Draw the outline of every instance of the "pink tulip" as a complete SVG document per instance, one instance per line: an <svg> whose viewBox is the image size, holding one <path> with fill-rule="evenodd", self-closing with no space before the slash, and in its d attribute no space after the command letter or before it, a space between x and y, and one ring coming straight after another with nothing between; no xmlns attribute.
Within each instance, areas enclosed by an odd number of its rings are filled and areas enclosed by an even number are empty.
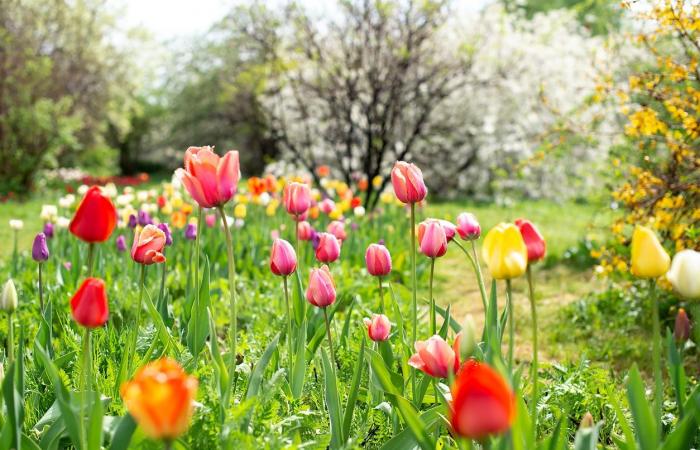
<svg viewBox="0 0 700 450"><path fill-rule="evenodd" d="M304 241L308 241L312 239L313 229L308 221L302 221L298 223L298 239Z"/></svg>
<svg viewBox="0 0 700 450"><path fill-rule="evenodd" d="M336 261L340 254L340 244L337 238L333 235L329 233L323 233L318 233L319 242L315 253L316 259L321 262L328 263Z"/></svg>
<svg viewBox="0 0 700 450"><path fill-rule="evenodd" d="M326 307L334 303L336 298L336 294L334 282L329 270L328 266L324 265L320 268L310 270L308 289L306 291L306 298L308 302L317 307Z"/></svg>
<svg viewBox="0 0 700 450"><path fill-rule="evenodd" d="M344 222L336 220L329 223L327 228L327 232L333 235L341 242L347 238L347 234L345 230L345 226Z"/></svg>
<svg viewBox="0 0 700 450"><path fill-rule="evenodd" d="M365 254L365 260L368 273L374 276L384 276L389 274L392 269L392 262L390 253L384 245L372 243L368 247Z"/></svg>
<svg viewBox="0 0 700 450"><path fill-rule="evenodd" d="M464 212L459 214L457 218L457 231L463 240L474 240L479 238L481 234L481 228L476 216L470 213Z"/></svg>
<svg viewBox="0 0 700 450"><path fill-rule="evenodd" d="M133 243L131 251L131 256L134 261L140 264L149 265L156 263L161 263L166 261L165 255L161 254L166 243L166 237L164 232L154 225L148 224L142 230L136 229Z"/></svg>
<svg viewBox="0 0 700 450"><path fill-rule="evenodd" d="M335 208L335 202L329 198L325 198L318 204L319 208L322 212L326 214L330 214Z"/></svg>
<svg viewBox="0 0 700 450"><path fill-rule="evenodd" d="M311 198L309 186L307 184L296 182L291 182L285 186L284 190L283 199L285 207L288 213L294 216L305 214L311 205Z"/></svg>
<svg viewBox="0 0 700 450"><path fill-rule="evenodd" d="M205 221L206 225L210 228L214 227L216 225L216 221L217 217L215 214L207 214L205 217Z"/></svg>
<svg viewBox="0 0 700 450"><path fill-rule="evenodd" d="M391 177L394 190L396 196L402 203L416 203L421 201L427 196L427 188L424 182L421 170L417 166L401 161L397 161L394 166L391 172Z"/></svg>
<svg viewBox="0 0 700 450"><path fill-rule="evenodd" d="M457 232L456 227L453 223L446 220L438 220L438 221L444 229L446 237L448 243L453 239Z"/></svg>
<svg viewBox="0 0 700 450"><path fill-rule="evenodd" d="M419 224L418 229L418 240L420 247L420 252L431 258L441 257L447 252L447 239L445 230L440 221L433 219L429 219Z"/></svg>
<svg viewBox="0 0 700 450"><path fill-rule="evenodd" d="M389 337L391 329L391 324L387 316L383 314L373 314L372 319L366 318L363 319L364 324L367 326L369 338L375 342L382 341L386 341Z"/></svg>
<svg viewBox="0 0 700 450"><path fill-rule="evenodd" d="M176 174L180 179L191 196L201 207L208 208L221 206L230 200L236 192L240 176L239 156L237 151L229 151L222 157L218 156L210 146L204 147L191 147L186 150L184 161L184 169L180 168L176 170Z"/></svg>
<svg viewBox="0 0 700 450"><path fill-rule="evenodd" d="M285 240L281 239L275 239L272 246L270 260L270 268L273 274L281 276L288 276L296 270L297 260L295 251L291 244Z"/></svg>
<svg viewBox="0 0 700 450"><path fill-rule="evenodd" d="M447 378L450 371L454 373L458 371L460 363L459 352L460 348L461 332L456 337L452 347L438 335L434 335L426 341L415 341L415 347L416 353L410 357L408 364L432 377L441 378Z"/></svg>
<svg viewBox="0 0 700 450"><path fill-rule="evenodd" d="M292 218L294 221L299 222L307 220L308 218L309 213L308 210L303 213L298 215L293 215Z"/></svg>

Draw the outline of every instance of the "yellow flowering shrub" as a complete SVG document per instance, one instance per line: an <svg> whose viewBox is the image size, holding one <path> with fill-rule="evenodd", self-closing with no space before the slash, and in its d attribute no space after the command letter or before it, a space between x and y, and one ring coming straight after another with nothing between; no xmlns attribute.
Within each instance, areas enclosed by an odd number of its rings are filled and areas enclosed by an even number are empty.
<svg viewBox="0 0 700 450"><path fill-rule="evenodd" d="M700 4L690 0L661 0L640 14L642 20L651 25L646 32L634 37L649 56L624 83L611 86L610 91L625 119L626 144L614 151L612 165L617 182L613 192L613 200L623 213L611 225L612 240L604 247L594 250L590 255L600 260L599 273L605 274L625 272L629 269L629 251L627 247L633 226L638 223L651 226L661 238L670 254L686 248L698 249L700 245L700 88Z"/></svg>

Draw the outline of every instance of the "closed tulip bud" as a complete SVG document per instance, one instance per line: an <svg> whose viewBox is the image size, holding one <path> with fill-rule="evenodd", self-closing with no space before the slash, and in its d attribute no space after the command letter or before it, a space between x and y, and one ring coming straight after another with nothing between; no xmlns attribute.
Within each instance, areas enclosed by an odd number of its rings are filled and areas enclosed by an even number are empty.
<svg viewBox="0 0 700 450"><path fill-rule="evenodd" d="M476 216L470 213L464 212L459 214L457 218L457 231L463 240L475 240L479 238L481 234L481 228Z"/></svg>
<svg viewBox="0 0 700 450"><path fill-rule="evenodd" d="M375 276L386 276L392 271L392 259L389 251L383 244L373 244L375 243L369 245L366 251L365 256L366 267L369 274Z"/></svg>
<svg viewBox="0 0 700 450"><path fill-rule="evenodd" d="M298 239L302 241L308 241L312 239L313 233L313 229L310 224L306 221L302 221L298 223Z"/></svg>
<svg viewBox="0 0 700 450"><path fill-rule="evenodd" d="M10 278L5 284L3 288L2 296L0 299L0 309L10 313L16 310L18 305L18 297L16 289L13 281Z"/></svg>
<svg viewBox="0 0 700 450"><path fill-rule="evenodd" d="M318 245L315 252L316 259L321 262L326 263L330 263L335 261L339 258L340 252L340 244L336 237L329 233L318 233Z"/></svg>
<svg viewBox="0 0 700 450"><path fill-rule="evenodd" d="M125 237L123 235L119 235L116 239L116 247L118 252L122 252L126 251L127 248L126 241Z"/></svg>
<svg viewBox="0 0 700 450"><path fill-rule="evenodd" d="M283 201L286 209L289 214L296 216L306 213L311 205L311 196L309 187L306 183L292 182L285 186L283 194Z"/></svg>
<svg viewBox="0 0 700 450"><path fill-rule="evenodd" d="M368 337L375 342L386 341L389 337L391 329L391 324L387 316L383 314L373 314L372 319L366 318L363 319L364 324L368 327Z"/></svg>
<svg viewBox="0 0 700 450"><path fill-rule="evenodd" d="M457 232L456 230L456 226L452 223L446 220L441 220L441 219L437 221L441 224L445 233L448 244L454 238Z"/></svg>
<svg viewBox="0 0 700 450"><path fill-rule="evenodd" d="M215 214L207 214L205 217L205 222L207 227L211 228L215 226L216 224L216 220L217 218Z"/></svg>
<svg viewBox="0 0 700 450"><path fill-rule="evenodd" d="M462 328L462 336L460 352L463 359L467 359L471 356L475 349L477 344L476 331L476 326L472 315L468 314L465 319L464 324Z"/></svg>
<svg viewBox="0 0 700 450"><path fill-rule="evenodd" d="M95 328L104 325L108 319L109 311L105 285L103 280L96 278L87 278L83 282L70 301L70 305L73 317L76 322L81 325L88 328Z"/></svg>
<svg viewBox="0 0 700 450"><path fill-rule="evenodd" d="M333 235L341 242L347 238L347 234L345 230L345 223L341 221L335 220L330 223L327 228L327 232Z"/></svg>
<svg viewBox="0 0 700 450"><path fill-rule="evenodd" d="M439 335L435 335L431 337L426 341L416 341L414 345L416 353L410 357L408 364L432 377L441 378L447 378L450 373L456 373L460 365L460 350L461 332L456 337L452 347Z"/></svg>
<svg viewBox="0 0 700 450"><path fill-rule="evenodd" d="M241 203L234 206L234 217L237 219L243 219L246 217L247 213L247 208L245 204Z"/></svg>
<svg viewBox="0 0 700 450"><path fill-rule="evenodd" d="M151 224L153 224L153 221L147 211L143 210L139 210L138 213L137 217L137 221L138 225L143 226L141 227Z"/></svg>
<svg viewBox="0 0 700 450"><path fill-rule="evenodd" d="M519 229L527 248L528 256L528 262L530 263L538 261L544 258L546 250L546 244L544 239L534 224L527 220L523 219L519 219L514 222Z"/></svg>
<svg viewBox="0 0 700 450"><path fill-rule="evenodd" d="M518 228L512 224L501 223L488 232L484 240L482 250L483 257L487 264L494 279L509 279L516 278L523 275L526 271L528 259L528 253L526 245Z"/></svg>
<svg viewBox="0 0 700 450"><path fill-rule="evenodd" d="M24 225L23 221L19 219L11 219L9 222L10 228L16 231L23 229Z"/></svg>
<svg viewBox="0 0 700 450"><path fill-rule="evenodd" d="M312 269L309 276L309 283L306 292L306 298L308 302L317 307L326 307L334 303L336 298L336 293L334 281L330 272L328 266L324 265L320 268Z"/></svg>
<svg viewBox="0 0 700 450"><path fill-rule="evenodd" d="M700 252L688 249L679 252L675 255L672 261L671 267L666 276L678 294L687 299L700 299Z"/></svg>
<svg viewBox="0 0 700 450"><path fill-rule="evenodd" d="M593 428L595 424L594 419L591 413L590 412L586 412L583 417L580 424L579 429L584 429Z"/></svg>
<svg viewBox="0 0 700 450"><path fill-rule="evenodd" d="M449 410L449 419L453 432L460 436L471 439L482 440L489 436L505 433L511 426L516 414L516 404L514 394L502 376L487 364L469 359L459 372L455 381L451 388L452 398Z"/></svg>
<svg viewBox="0 0 700 450"><path fill-rule="evenodd" d="M49 257L49 248L48 250L46 235L42 232L37 234L34 240L32 248L32 257L34 261L38 262L42 262L46 261Z"/></svg>
<svg viewBox="0 0 700 450"><path fill-rule="evenodd" d="M295 251L291 244L285 240L281 239L275 239L272 246L270 260L270 268L273 274L281 276L288 276L296 270L297 264L297 260Z"/></svg>
<svg viewBox="0 0 700 450"><path fill-rule="evenodd" d="M172 238L172 234L168 224L163 222L164 223L160 223L156 226L164 233L166 239L165 244L167 246L171 246L173 242Z"/></svg>
<svg viewBox="0 0 700 450"><path fill-rule="evenodd" d="M330 214L336 209L335 206L335 202L329 198L325 198L318 204L319 208L322 212L326 214Z"/></svg>
<svg viewBox="0 0 700 450"><path fill-rule="evenodd" d="M140 264L148 265L165 262L166 258L162 253L166 242L166 236L164 232L154 225L146 225L143 229L135 231L134 240L131 251L131 256L134 261Z"/></svg>
<svg viewBox="0 0 700 450"><path fill-rule="evenodd" d="M45 234L46 238L50 239L53 238L54 234L54 227L53 223L49 222L47 222L46 224L45 222L43 229L43 233Z"/></svg>
<svg viewBox="0 0 700 450"><path fill-rule="evenodd" d="M84 197L80 203L71 221L69 227L70 232L77 237L85 242L91 243L104 242L110 237L117 223L117 214L115 206L109 198L103 194L99 187L93 186L87 190Z"/></svg>
<svg viewBox="0 0 700 450"><path fill-rule="evenodd" d="M137 218L134 214L130 214L128 220L128 227L133 229L137 227L135 226L138 226L138 222Z"/></svg>
<svg viewBox="0 0 700 450"><path fill-rule="evenodd" d="M216 154L210 146L204 147L189 147L185 153L184 168L176 169L176 175L185 187L192 198L203 208L210 208L222 206L226 203L235 195L240 177L239 155L237 151L229 151L222 157Z"/></svg>
<svg viewBox="0 0 700 450"><path fill-rule="evenodd" d="M682 344L689 340L690 336L691 328L691 323L684 309L683 308L679 308L675 321L674 332L674 337L677 342Z"/></svg>
<svg viewBox="0 0 700 450"><path fill-rule="evenodd" d="M403 161L397 161L391 172L391 178L394 191L397 198L403 203L407 204L420 202L427 196L427 188L424 182L421 170L416 166Z"/></svg>
<svg viewBox="0 0 700 450"><path fill-rule="evenodd" d="M656 235L650 228L637 225L633 233L631 245L631 273L635 276L641 278L656 278L666 274L669 269L670 263L670 257L661 244Z"/></svg>
<svg viewBox="0 0 700 450"><path fill-rule="evenodd" d="M197 379L188 375L176 361L168 358L164 358L150 363L139 369L132 380L123 384L120 390L125 406L147 436L151 438L171 441L182 435L187 429L194 410L194 401L197 393L198 383Z"/></svg>
<svg viewBox="0 0 700 450"><path fill-rule="evenodd" d="M188 224L185 229L185 238L192 241L197 239L197 225L195 224Z"/></svg>
<svg viewBox="0 0 700 450"><path fill-rule="evenodd" d="M441 257L447 252L447 237L443 226L438 220L430 219L419 224L418 229L418 240L420 248L420 252L431 258Z"/></svg>

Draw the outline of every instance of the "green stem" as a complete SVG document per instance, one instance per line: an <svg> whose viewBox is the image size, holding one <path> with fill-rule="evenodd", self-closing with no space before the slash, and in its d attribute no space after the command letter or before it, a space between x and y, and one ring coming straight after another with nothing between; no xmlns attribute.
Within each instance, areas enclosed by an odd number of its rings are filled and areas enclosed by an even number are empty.
<svg viewBox="0 0 700 450"><path fill-rule="evenodd" d="M416 262L416 243L415 220L415 203L411 203L410 220L411 246L410 259L411 263L412 291L412 342L414 346L417 339L417 285ZM417 395L417 386L416 379L417 373L415 368L412 368L412 384L413 398L415 399Z"/></svg>
<svg viewBox="0 0 700 450"><path fill-rule="evenodd" d="M231 382L233 382L236 365L237 328L237 316L236 303L237 303L235 279L235 265L232 238L223 206L218 208L219 212L221 216L224 228L226 241L228 262L228 279L230 294L230 302L229 306L230 316L229 335L230 345L230 364L229 371Z"/></svg>
<svg viewBox="0 0 700 450"><path fill-rule="evenodd" d="M537 322L536 303L534 291L534 287L532 275L531 266L527 265L527 278L529 290L529 296L531 308L532 324L533 355L532 362L532 384L533 386L532 397L530 408L530 412L532 423L532 427L535 439L536 441L537 433L537 414L538 392L538 337L537 332L538 326Z"/></svg>
<svg viewBox="0 0 700 450"><path fill-rule="evenodd" d="M86 410L88 395L91 383L91 352L90 339L91 337L90 328L86 327L85 328L82 345L83 359L83 368L81 387L80 415L83 446L84 450L88 448L87 439L89 423L89 419L86 415Z"/></svg>
<svg viewBox="0 0 700 450"><path fill-rule="evenodd" d="M13 258L13 271L12 275L16 277L18 270L18 230L14 230L14 237Z"/></svg>
<svg viewBox="0 0 700 450"><path fill-rule="evenodd" d="M481 296L482 304L484 312L486 313L487 307L487 297L483 277L478 260L475 248L474 240L472 244L474 251L474 257L468 251L458 240L454 239L453 241L464 253L472 266L474 271L477 278L479 288ZM477 258L475 262L475 258Z"/></svg>
<svg viewBox="0 0 700 450"><path fill-rule="evenodd" d="M294 237L295 241L295 250L297 258L297 270L299 270L300 275L302 274L301 269L301 265L302 259L300 254L299 241L299 217L297 217L295 223L295 233Z"/></svg>
<svg viewBox="0 0 700 450"><path fill-rule="evenodd" d="M380 313L384 314L385 312L384 292L382 276L377 276L378 280L380 296Z"/></svg>
<svg viewBox="0 0 700 450"><path fill-rule="evenodd" d="M39 261L38 268L38 287L39 293L40 307L42 315L43 315L44 310L43 291L42 269L43 263Z"/></svg>
<svg viewBox="0 0 700 450"><path fill-rule="evenodd" d="M287 334L288 356L288 376L291 383L293 364L293 358L292 335L292 319L290 305L289 301L288 284L288 277L284 275L283 281L285 300L287 320Z"/></svg>
<svg viewBox="0 0 700 450"><path fill-rule="evenodd" d="M170 450L174 447L173 446L172 440L168 439L164 439L163 442L164 446L164 450Z"/></svg>
<svg viewBox="0 0 700 450"><path fill-rule="evenodd" d="M135 322L134 328L132 331L131 350L135 356L136 354L136 349L141 320L142 304L143 295L145 287L145 283L146 265L140 265L140 271L139 294L137 305L136 317ZM131 374L131 370L133 362L135 358L129 358L129 374Z"/></svg>
<svg viewBox="0 0 700 450"><path fill-rule="evenodd" d="M88 254L87 263L88 277L91 277L93 273L94 256L95 250L95 244L93 243L89 243L88 246Z"/></svg>
<svg viewBox="0 0 700 450"><path fill-rule="evenodd" d="M429 281L429 291L430 307L431 329L431 335L435 335L437 331L437 326L435 301L433 295L434 268L435 266L435 258L431 258L430 274Z"/></svg>
<svg viewBox="0 0 700 450"><path fill-rule="evenodd" d="M653 345L652 350L653 365L655 385L654 394L654 404L655 418L658 434L659 441L661 442L663 430L661 419L662 413L663 391L663 385L661 367L660 324L658 298L655 291L655 279L649 279L649 294L652 300L653 335L652 340Z"/></svg>
<svg viewBox="0 0 700 450"><path fill-rule="evenodd" d="M8 364L12 364L14 360L14 342L13 319L13 312L8 312L7 316L8 318L8 325L7 348L7 354Z"/></svg>
<svg viewBox="0 0 700 450"><path fill-rule="evenodd" d="M323 307L322 310L323 310L326 327L327 336L331 357L333 361L335 367L339 367L336 359L335 354L333 347L331 334L330 323L327 312L327 307Z"/></svg>
<svg viewBox="0 0 700 450"><path fill-rule="evenodd" d="M512 295L511 280L507 278L506 283L506 293L507 311L508 315L507 318L509 329L508 363L508 367L510 372L512 373L513 365L514 341L515 336L514 325L515 318L513 308Z"/></svg>

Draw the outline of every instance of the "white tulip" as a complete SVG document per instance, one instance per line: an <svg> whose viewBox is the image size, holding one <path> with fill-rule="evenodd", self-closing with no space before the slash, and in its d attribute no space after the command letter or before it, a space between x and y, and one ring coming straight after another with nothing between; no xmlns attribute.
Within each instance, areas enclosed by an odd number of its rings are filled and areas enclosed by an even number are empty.
<svg viewBox="0 0 700 450"><path fill-rule="evenodd" d="M700 252L688 249L678 252L673 258L670 269L666 275L667 278L671 283L676 291L683 297L689 299L700 299Z"/></svg>

